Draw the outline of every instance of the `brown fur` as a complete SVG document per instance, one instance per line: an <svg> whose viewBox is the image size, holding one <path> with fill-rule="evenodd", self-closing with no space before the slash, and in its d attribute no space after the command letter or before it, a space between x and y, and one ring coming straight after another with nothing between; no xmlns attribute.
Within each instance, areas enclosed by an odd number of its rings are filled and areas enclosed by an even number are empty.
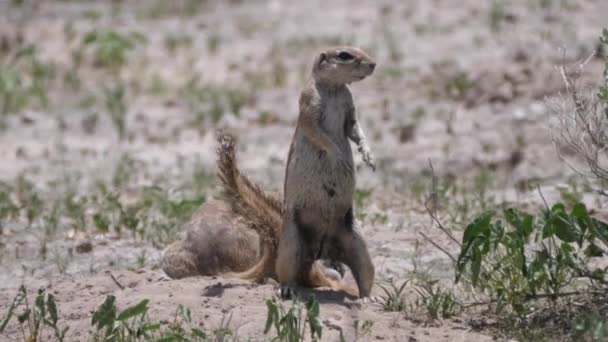
<svg viewBox="0 0 608 342"><path fill-rule="evenodd" d="M225 198L231 206L234 212L246 218L251 226L260 236L264 244L262 257L254 267L245 272L232 275L240 278L259 281L266 277L276 278L274 268L270 266L269 260L275 259L279 232L281 226L282 204L279 200L266 193L250 181L238 168L236 157L236 145L234 137L223 131L218 131L217 135L218 145L218 175L223 184L223 193Z"/></svg>
<svg viewBox="0 0 608 342"><path fill-rule="evenodd" d="M176 279L198 275L213 275L233 271L244 271L250 268L260 256L260 240L257 234L249 228L246 221L241 217L235 215L231 209L225 202L217 200L210 200L194 212L191 219L184 226L184 238L170 245L164 250L160 266L169 277Z"/></svg>
<svg viewBox="0 0 608 342"><path fill-rule="evenodd" d="M183 238L169 245L163 252L160 265L168 276L175 279L199 275L215 275L222 274L260 282L267 278L276 279L274 264L276 257L276 246L281 225L282 204L281 199L260 189L238 170L236 156L236 143L234 137L220 130L217 135L218 175L222 182L224 200L211 200L200 207L183 227L184 233ZM341 275L333 269L319 266L319 278L328 278L326 282L318 286L329 286L340 280Z"/></svg>

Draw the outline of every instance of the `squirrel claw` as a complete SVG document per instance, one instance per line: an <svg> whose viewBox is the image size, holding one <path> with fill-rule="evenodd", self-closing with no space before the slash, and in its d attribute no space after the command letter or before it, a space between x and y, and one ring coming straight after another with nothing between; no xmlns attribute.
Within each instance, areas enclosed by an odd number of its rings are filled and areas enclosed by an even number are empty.
<svg viewBox="0 0 608 342"><path fill-rule="evenodd" d="M363 156L363 160L367 166L368 165L375 173L376 168L375 161L373 157L370 152L362 152Z"/></svg>

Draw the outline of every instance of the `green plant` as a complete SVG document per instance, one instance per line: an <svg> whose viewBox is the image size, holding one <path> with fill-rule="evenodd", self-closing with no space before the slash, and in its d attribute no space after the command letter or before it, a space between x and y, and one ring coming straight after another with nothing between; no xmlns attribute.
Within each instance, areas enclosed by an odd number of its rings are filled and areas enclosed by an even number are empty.
<svg viewBox="0 0 608 342"><path fill-rule="evenodd" d="M3 182L0 182L0 221L7 219L13 219L17 217L19 213L19 207L16 205L11 197L12 187L7 184Z"/></svg>
<svg viewBox="0 0 608 342"><path fill-rule="evenodd" d="M392 279L387 281L387 285L380 285L381 289L384 291L384 295L379 297L383 300L382 304L384 311L391 311L398 312L404 310L406 306L403 296L403 294L405 287L409 282L409 280L404 281L400 286L397 286Z"/></svg>
<svg viewBox="0 0 608 342"><path fill-rule="evenodd" d="M530 301L543 298L555 299L563 295L568 287L574 285L578 279L585 278L593 284L608 284L605 278L605 270L599 267L592 267L591 260L605 256L608 251L608 225L591 217L583 203L576 203L569 212L563 204L557 203L536 216L510 208L503 211L502 218L495 219L496 213L492 211L484 213L467 226L464 233L461 250L456 263L456 283L465 278L473 287L481 289L495 301L497 311L507 310L522 316L527 314L530 308Z"/></svg>
<svg viewBox="0 0 608 342"><path fill-rule="evenodd" d="M184 47L188 47L192 46L192 36L182 33L176 34L169 34L165 36L164 43L166 49L171 53L175 53L177 49Z"/></svg>
<svg viewBox="0 0 608 342"><path fill-rule="evenodd" d="M31 342L42 341L43 336L42 334L44 327L51 328L57 341L63 341L68 327L61 329L57 324L59 319L57 307L54 298L52 294L46 294L44 289L39 289L34 302L34 307L29 304L26 288L22 284L8 309L6 317L0 323L0 334L2 334L13 317L16 316L24 342ZM18 308L22 308L21 313L17 313Z"/></svg>
<svg viewBox="0 0 608 342"><path fill-rule="evenodd" d="M118 133L120 139L124 139L126 136L126 122L127 104L125 98L126 90L124 85L122 82L118 82L111 87L104 88L105 104L111 119Z"/></svg>
<svg viewBox="0 0 608 342"><path fill-rule="evenodd" d="M82 42L83 47L91 46L94 54L94 62L96 66L117 70L123 66L127 60L127 53L132 50L138 45L146 42L146 38L142 34L137 32L128 33L121 33L114 31L100 31L94 30L89 32L83 37Z"/></svg>
<svg viewBox="0 0 608 342"><path fill-rule="evenodd" d="M148 300L144 300L133 306L129 307L118 313L115 303L115 297L110 294L93 314L91 324L96 327L97 332L94 338L106 341L131 341L141 337L146 338L151 337L150 332L158 329L159 325L149 324L146 319Z"/></svg>
<svg viewBox="0 0 608 342"><path fill-rule="evenodd" d="M307 326L309 327L311 340L316 341L322 338L322 328L319 316L319 304L314 297L311 296L305 305L305 314L302 304L295 300L287 311L281 303L277 302L275 298L266 301L268 311L264 334L268 334L273 327L276 334L272 341L296 342L305 340Z"/></svg>
<svg viewBox="0 0 608 342"><path fill-rule="evenodd" d="M353 342L359 341L360 340L365 337L370 335L371 333L371 329L373 326L374 322L370 320L365 320L361 325L359 320L357 319L355 320L354 321L353 326L355 334ZM340 329L340 333L339 338L340 342L345 342L347 341L343 333L342 329Z"/></svg>
<svg viewBox="0 0 608 342"><path fill-rule="evenodd" d="M42 211L43 202L38 194L35 190L33 184L29 181L22 175L19 175L16 180L15 194L18 200L20 209L25 212L25 216L28 222L28 226L31 226L34 221Z"/></svg>
<svg viewBox="0 0 608 342"><path fill-rule="evenodd" d="M493 32L497 32L500 31L505 16L504 11L504 5L502 0L493 0L491 4L489 16L489 21L490 27Z"/></svg>
<svg viewBox="0 0 608 342"><path fill-rule="evenodd" d="M604 104L604 112L608 117L608 29L604 28L602 32L602 36L600 38L600 43L602 47L603 56L605 60L605 64L603 74L603 79L599 87L598 92L598 97Z"/></svg>
<svg viewBox="0 0 608 342"><path fill-rule="evenodd" d="M72 225L73 229L83 231L86 227L86 218L85 214L86 206L86 198L78 197L74 192L67 192L63 201L63 206L64 212L72 221Z"/></svg>
<svg viewBox="0 0 608 342"><path fill-rule="evenodd" d="M218 50L220 46L222 39L222 37L217 33L215 32L211 32L207 37L207 48L211 54L215 54Z"/></svg>
<svg viewBox="0 0 608 342"><path fill-rule="evenodd" d="M420 295L417 304L425 308L430 319L437 319L441 316L443 318L449 318L455 315L457 308L457 303L452 292L444 290L433 282L427 282L416 287L416 292Z"/></svg>
<svg viewBox="0 0 608 342"><path fill-rule="evenodd" d="M201 84L198 76L194 76L185 86L182 91L184 97L194 116L193 124L198 127L203 127L210 122L215 125L223 116L227 111L238 117L242 108L250 99L250 93L237 88L233 88L228 86L208 85Z"/></svg>
<svg viewBox="0 0 608 342"><path fill-rule="evenodd" d="M450 98L456 100L463 100L469 91L475 86L475 82L470 78L466 72L458 72L447 80L444 86L444 90L446 95Z"/></svg>
<svg viewBox="0 0 608 342"><path fill-rule="evenodd" d="M23 46L8 56L6 62L0 64L0 114L6 114L16 112L24 108L30 103L32 98L37 99L40 106L45 108L48 104L48 100L47 91L50 84L54 79L56 74L54 64L41 62L37 56L35 46Z"/></svg>
<svg viewBox="0 0 608 342"><path fill-rule="evenodd" d="M595 342L606 341L608 338L608 322L605 317L601 317L597 315L586 315L577 319L575 323L573 338L577 341L588 341Z"/></svg>
<svg viewBox="0 0 608 342"><path fill-rule="evenodd" d="M96 329L96 333L93 339L108 342L139 341L150 341L150 340L167 342L178 341L207 341L210 336L202 330L193 326L190 308L179 305L176 311L173 322L165 329L161 329L161 324L151 322L147 316L149 299L145 299L134 305L129 307L118 313L115 303L115 296L109 295L93 314L91 323Z"/></svg>

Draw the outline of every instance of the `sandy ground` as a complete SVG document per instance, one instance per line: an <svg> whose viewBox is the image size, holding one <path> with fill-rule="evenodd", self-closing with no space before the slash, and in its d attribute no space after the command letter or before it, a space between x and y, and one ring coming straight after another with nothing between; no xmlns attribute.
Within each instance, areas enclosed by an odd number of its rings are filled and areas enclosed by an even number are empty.
<svg viewBox="0 0 608 342"><path fill-rule="evenodd" d="M597 39L608 13L608 1L553 1L541 7L541 1L507 1L499 8L490 1L379 1L312 1L295 4L276 1L208 1L194 7L188 0L162 6L160 2L112 2L48 1L16 8L7 1L1 3L0 35L10 44L20 33L23 41L35 44L40 60L52 61L60 71L77 70L82 84L77 92L60 82L49 87L49 106L45 109L31 105L5 117L7 127L0 134L0 180L12 184L18 176L26 177L46 199L72 188L77 194L87 194L97 181L109 182L124 154L136 161L120 199L150 184L178 191L182 180L197 166L214 173L214 127L229 127L238 135L241 166L255 180L271 191L280 189L290 140L297 116L297 99L315 54L322 47L338 44L361 45L379 63L373 77L351 86L360 119L380 167L375 173L364 167L356 154L358 189L371 192L357 216L376 266L377 279L413 279L421 275L450 284L454 274L449 259L418 235L423 232L453 252L446 237L432 225L414 185L429 177L431 159L437 175L466 182L482 172L490 173L493 182L488 192L496 203L540 204L539 194L519 186L529 181L538 182L549 200L559 199L560 185L572 181L572 172L557 157L546 129L550 123L545 97L558 94L564 87L555 65L586 59L597 48ZM0 318L22 282L31 290L43 285L56 296L64 324L70 326L68 341L86 340L90 333L90 313L109 294L115 294L121 307L149 297L152 318L168 321L178 304L189 305L197 322L210 330L225 316L232 315L232 327L242 338L264 339L262 332L266 311L264 300L273 296L276 287L210 277L168 280L157 267L162 248L171 241L96 233L94 227L75 232L63 218L57 233L47 241L41 235L43 223L30 225L22 217L0 221ZM379 305L358 303L328 291L318 291L325 341L337 340L339 328L353 341L353 321L373 320L371 334L362 340L415 341L491 341L490 332L473 332L465 316L438 322L415 320L402 313L384 312ZM83 35L92 29L142 33L146 41L128 53L127 63L116 74L95 66L88 48L79 67L74 66L73 55ZM181 90L195 76L198 83L228 92L236 88L246 95L238 114L222 99L223 114L217 123L197 120L196 109ZM119 139L103 101L103 88L117 78L127 84L126 139ZM603 68L598 58L591 58L580 81L596 83ZM167 36L187 35L190 42L172 52L167 48ZM89 108L78 104L90 93L99 100ZM8 334L0 339L16 340L18 327L9 325ZM94 131L86 126L93 113L99 116ZM46 258L40 257L40 241L46 241ZM85 241L91 242L92 250L77 248ZM121 290L107 272L111 272L125 288ZM584 199L596 206L602 204L588 195ZM463 226L454 225L456 236ZM376 285L374 295L383 293Z"/></svg>

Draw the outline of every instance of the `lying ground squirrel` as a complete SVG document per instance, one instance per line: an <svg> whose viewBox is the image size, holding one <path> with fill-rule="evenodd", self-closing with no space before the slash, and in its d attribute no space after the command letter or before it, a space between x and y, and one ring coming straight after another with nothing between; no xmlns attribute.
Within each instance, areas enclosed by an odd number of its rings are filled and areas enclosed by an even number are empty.
<svg viewBox="0 0 608 342"><path fill-rule="evenodd" d="M280 295L289 296L293 286L319 287L324 286L345 290L360 297L369 297L374 277L374 268L363 238L354 227L353 196L355 185L354 164L349 139L356 143L365 163L375 170L374 161L362 130L356 119L352 96L347 86L350 82L360 81L373 73L375 63L364 51L352 47L336 47L322 52L315 58L311 79L301 94L299 119L289 152L284 185L284 197L283 202L264 192L241 173L236 164L234 139L226 133L218 133L219 175L223 182L225 195L233 210L248 221L249 226L258 232L262 241L262 254L258 262L246 271L230 274L239 278L257 280L269 277L278 280L282 286ZM346 264L351 270L358 286L357 294L318 263L318 259L326 259ZM172 252L163 254L163 260L175 257L178 253Z"/></svg>

